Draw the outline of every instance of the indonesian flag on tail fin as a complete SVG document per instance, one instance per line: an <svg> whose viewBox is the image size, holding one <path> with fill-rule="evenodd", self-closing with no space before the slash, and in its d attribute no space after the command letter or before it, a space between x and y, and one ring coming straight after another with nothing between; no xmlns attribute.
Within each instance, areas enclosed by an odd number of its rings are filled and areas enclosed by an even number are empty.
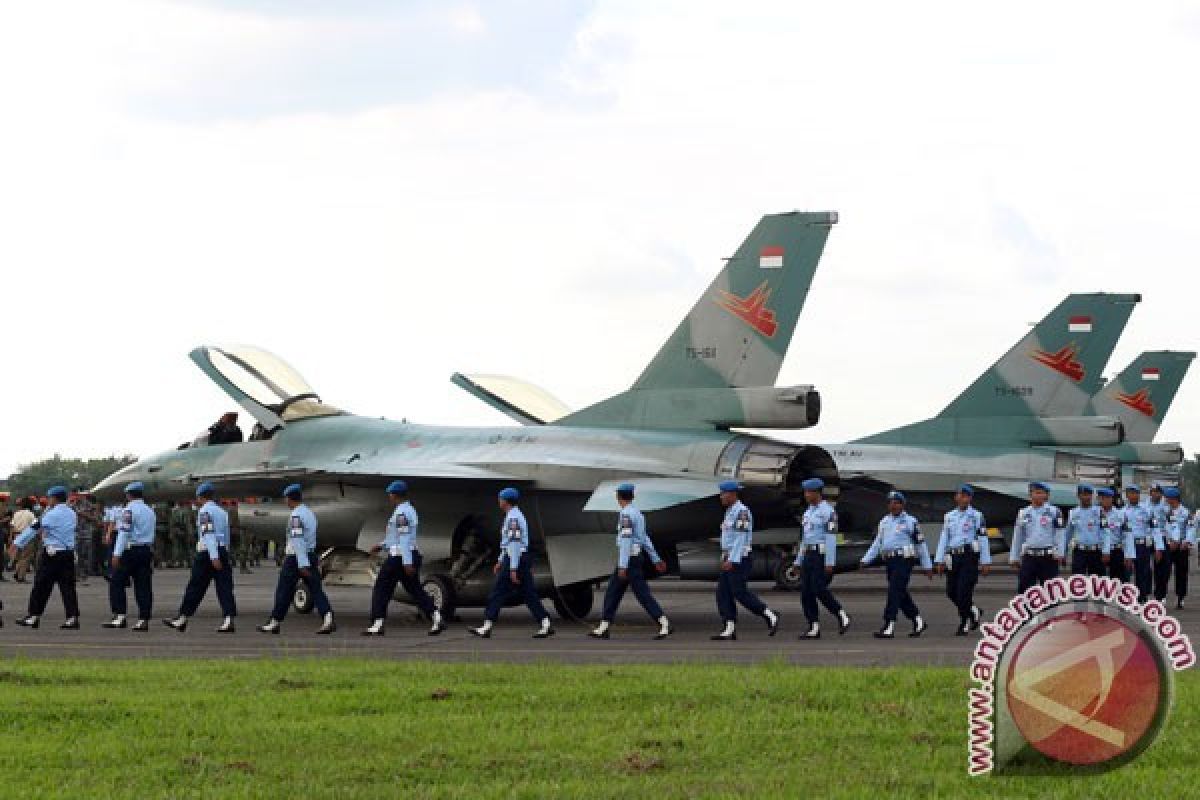
<svg viewBox="0 0 1200 800"><path fill-rule="evenodd" d="M1147 367L1142 370L1141 376L1143 381L1156 381L1160 379L1160 369L1156 367Z"/></svg>
<svg viewBox="0 0 1200 800"><path fill-rule="evenodd" d="M1072 333L1087 333L1092 331L1092 318L1089 316L1073 316L1069 318L1068 330Z"/></svg>
<svg viewBox="0 0 1200 800"><path fill-rule="evenodd" d="M784 267L784 248L781 246L763 246L760 252L760 268L765 269L779 269Z"/></svg>

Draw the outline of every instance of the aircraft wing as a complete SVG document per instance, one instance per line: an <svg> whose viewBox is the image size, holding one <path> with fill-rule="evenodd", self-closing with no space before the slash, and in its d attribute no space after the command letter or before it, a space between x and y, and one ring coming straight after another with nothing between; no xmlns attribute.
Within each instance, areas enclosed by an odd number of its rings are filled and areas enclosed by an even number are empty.
<svg viewBox="0 0 1200 800"><path fill-rule="evenodd" d="M660 510L717 495L718 491L714 479L700 480L684 478L645 478L636 481L637 508L644 512ZM583 508L586 512L615 512L619 510L615 497L615 491L620 482L616 481L605 481L596 488Z"/></svg>
<svg viewBox="0 0 1200 800"><path fill-rule="evenodd" d="M376 480L384 478L391 479L400 474L408 480L419 479L438 479L500 481L521 484L529 483L528 479L474 466L449 464L405 466L401 472L392 471L382 472L353 468L352 464L343 466L330 464L327 468L287 467L222 471L196 472L180 478L180 482L206 481L243 481L327 478L343 480L357 478Z"/></svg>

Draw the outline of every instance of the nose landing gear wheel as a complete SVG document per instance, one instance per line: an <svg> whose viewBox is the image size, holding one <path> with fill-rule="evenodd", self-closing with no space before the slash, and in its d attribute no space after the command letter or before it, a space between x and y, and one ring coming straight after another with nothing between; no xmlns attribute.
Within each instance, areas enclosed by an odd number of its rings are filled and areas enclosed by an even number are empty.
<svg viewBox="0 0 1200 800"><path fill-rule="evenodd" d="M584 582L557 587L553 599L553 604L556 612L561 619L571 621L584 621L592 609L594 598L594 591L591 582Z"/></svg>
<svg viewBox="0 0 1200 800"><path fill-rule="evenodd" d="M456 607L456 591L452 580L447 576L440 574L434 574L425 577L422 582L422 586L431 599L435 608L439 611L445 620L453 620Z"/></svg>

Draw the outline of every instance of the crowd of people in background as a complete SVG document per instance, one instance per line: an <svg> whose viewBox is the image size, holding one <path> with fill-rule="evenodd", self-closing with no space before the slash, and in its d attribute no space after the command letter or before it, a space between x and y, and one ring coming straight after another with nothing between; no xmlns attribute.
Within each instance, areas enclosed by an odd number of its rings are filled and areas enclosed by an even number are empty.
<svg viewBox="0 0 1200 800"><path fill-rule="evenodd" d="M111 575L110 563L118 505L106 507L88 492L71 492L67 503L77 513L76 581L85 585L90 577L103 577L106 581ZM155 569L190 569L197 542L194 503L163 502L152 505L156 520L154 563ZM222 501L230 517L236 569L246 574L266 560L273 560L277 566L282 561L283 542L264 541L240 527L237 501ZM0 539L5 555L18 536L41 516L47 504L46 498L34 495L17 497L0 494ZM0 581L12 580L25 584L36 569L41 553L36 540L19 549L15 558L0 556Z"/></svg>

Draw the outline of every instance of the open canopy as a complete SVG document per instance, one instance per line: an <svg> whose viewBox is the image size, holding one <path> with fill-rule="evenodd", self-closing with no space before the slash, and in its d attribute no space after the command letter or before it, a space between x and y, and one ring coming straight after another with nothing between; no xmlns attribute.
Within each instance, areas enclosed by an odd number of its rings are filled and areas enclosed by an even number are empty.
<svg viewBox="0 0 1200 800"><path fill-rule="evenodd" d="M292 421L313 417L335 415L343 413L340 409L324 404L309 384L294 368L272 353L250 346L225 347L201 346L190 352L189 357L219 386L267 430L272 431Z"/></svg>

